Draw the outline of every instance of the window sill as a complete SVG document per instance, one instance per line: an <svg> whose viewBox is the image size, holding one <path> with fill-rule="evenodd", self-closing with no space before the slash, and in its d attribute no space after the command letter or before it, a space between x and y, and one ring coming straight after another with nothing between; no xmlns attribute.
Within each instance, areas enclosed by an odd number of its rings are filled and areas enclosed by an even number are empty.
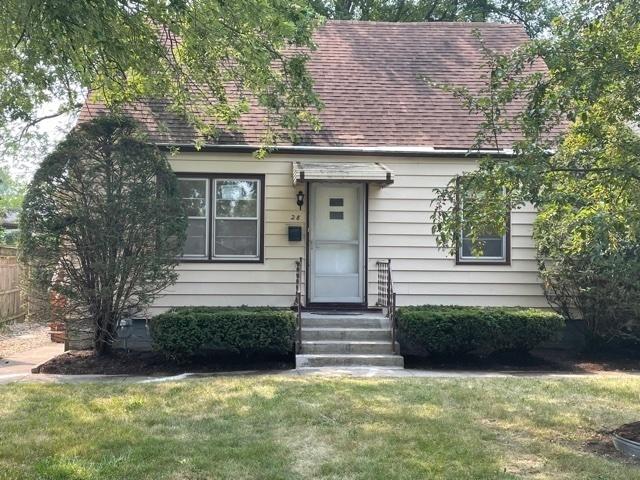
<svg viewBox="0 0 640 480"><path fill-rule="evenodd" d="M209 264L222 263L226 264L251 263L260 264L264 263L264 259L260 258L252 259L210 259L202 258L204 259L190 258L178 258L179 263L204 263Z"/></svg>
<svg viewBox="0 0 640 480"><path fill-rule="evenodd" d="M504 266L510 266L511 264L510 260L468 260L456 259L456 265L462 265L466 266L471 265L483 265Z"/></svg>

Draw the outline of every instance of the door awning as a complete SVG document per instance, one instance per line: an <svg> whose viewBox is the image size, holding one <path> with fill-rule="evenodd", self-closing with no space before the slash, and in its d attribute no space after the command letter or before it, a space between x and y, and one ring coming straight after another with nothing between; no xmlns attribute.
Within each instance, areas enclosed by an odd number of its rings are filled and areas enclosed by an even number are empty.
<svg viewBox="0 0 640 480"><path fill-rule="evenodd" d="M384 165L378 162L366 163L349 163L309 162L293 162L293 181L294 185L304 182L312 181L343 182L345 181L375 183L383 185L391 185L394 181L394 172Z"/></svg>

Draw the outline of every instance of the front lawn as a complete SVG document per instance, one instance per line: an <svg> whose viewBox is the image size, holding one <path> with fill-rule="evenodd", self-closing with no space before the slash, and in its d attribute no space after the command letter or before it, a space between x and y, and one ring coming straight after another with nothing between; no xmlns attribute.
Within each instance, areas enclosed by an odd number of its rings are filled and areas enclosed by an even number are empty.
<svg viewBox="0 0 640 480"><path fill-rule="evenodd" d="M497 479L521 478L552 479L640 479L640 466L593 452L607 447L590 445L600 431L640 419L640 377L554 379L513 378L503 379L366 379L271 376L248 377L226 377L153 384L78 384L72 385L16 384L0 386L0 479L334 479Z"/></svg>

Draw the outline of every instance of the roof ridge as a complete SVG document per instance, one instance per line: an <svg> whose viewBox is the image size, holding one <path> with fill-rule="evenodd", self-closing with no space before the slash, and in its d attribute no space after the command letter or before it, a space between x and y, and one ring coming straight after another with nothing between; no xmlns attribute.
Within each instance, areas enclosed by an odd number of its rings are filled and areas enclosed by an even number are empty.
<svg viewBox="0 0 640 480"><path fill-rule="evenodd" d="M412 21L408 22L398 21L361 20L338 19L327 19L325 24L345 24L378 25L399 26L410 25L433 26L494 26L516 28L523 28L522 24L509 22L491 22L469 21Z"/></svg>

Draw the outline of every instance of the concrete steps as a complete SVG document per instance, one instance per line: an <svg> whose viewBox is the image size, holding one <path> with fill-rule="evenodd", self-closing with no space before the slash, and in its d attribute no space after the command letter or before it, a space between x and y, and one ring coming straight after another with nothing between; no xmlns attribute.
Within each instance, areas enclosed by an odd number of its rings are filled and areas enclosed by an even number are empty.
<svg viewBox="0 0 640 480"><path fill-rule="evenodd" d="M312 328L329 328L333 327L344 328L383 328L388 330L390 328L389 319L381 315L373 315L369 314L361 315L347 315L343 316L333 315L323 315L313 314L304 317L303 327Z"/></svg>
<svg viewBox="0 0 640 480"><path fill-rule="evenodd" d="M391 341L360 341L328 340L320 341L302 341L302 351L311 354L347 354L351 353L356 354L392 354Z"/></svg>
<svg viewBox="0 0 640 480"><path fill-rule="evenodd" d="M391 342L391 334L390 329L380 328L342 328L338 327L326 328L308 328L304 326L304 321L303 319L302 336L302 341L313 340L320 341L324 340L379 341L386 341Z"/></svg>
<svg viewBox="0 0 640 480"><path fill-rule="evenodd" d="M300 354L296 355L296 368L315 367L376 367L403 368L403 357L393 354L391 330L389 320L380 313L373 312L333 312L329 313L305 312L302 317L302 348Z"/></svg>
<svg viewBox="0 0 640 480"><path fill-rule="evenodd" d="M346 366L369 367L392 367L403 368L404 364L403 357L396 355L375 355L353 354L345 354L341 355L335 354L301 354L296 356L296 368L315 367L342 367Z"/></svg>

